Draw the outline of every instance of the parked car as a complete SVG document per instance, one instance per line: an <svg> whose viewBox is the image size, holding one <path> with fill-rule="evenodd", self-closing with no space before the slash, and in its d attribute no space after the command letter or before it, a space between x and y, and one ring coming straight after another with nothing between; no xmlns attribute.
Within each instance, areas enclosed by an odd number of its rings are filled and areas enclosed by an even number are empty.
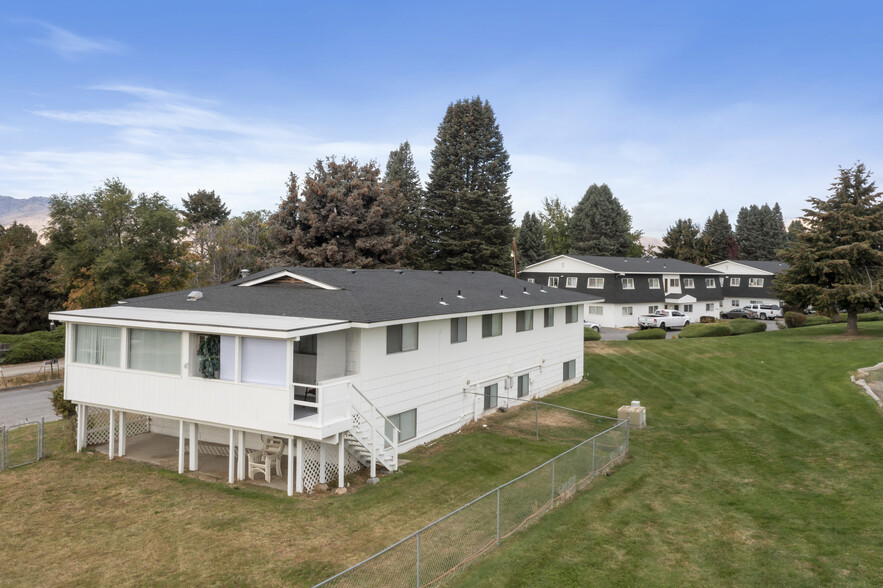
<svg viewBox="0 0 883 588"><path fill-rule="evenodd" d="M589 328L595 330L596 332L600 332L600 324L588 320L584 320L584 328Z"/></svg>
<svg viewBox="0 0 883 588"><path fill-rule="evenodd" d="M753 318L764 320L771 320L784 317L782 310L778 305L758 304L748 304L743 309L750 313L752 319Z"/></svg>
<svg viewBox="0 0 883 588"><path fill-rule="evenodd" d="M720 316L724 319L753 318L748 310L739 307L735 307L725 312L722 312Z"/></svg>
<svg viewBox="0 0 883 588"><path fill-rule="evenodd" d="M638 325L641 329L654 328L659 328L666 330L673 328L682 328L690 324L689 318L680 311L665 309L661 309L650 315L641 315L638 319Z"/></svg>

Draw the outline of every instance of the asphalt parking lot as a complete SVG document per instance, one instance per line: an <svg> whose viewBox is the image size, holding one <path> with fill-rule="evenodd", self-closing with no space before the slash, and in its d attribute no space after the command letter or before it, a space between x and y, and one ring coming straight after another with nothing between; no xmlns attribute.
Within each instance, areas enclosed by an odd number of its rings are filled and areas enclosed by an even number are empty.
<svg viewBox="0 0 883 588"><path fill-rule="evenodd" d="M635 328L615 328L601 327L600 332L602 340L609 341L620 341L627 340L627 336L639 329ZM767 331L779 330L776 321L768 320L766 321L758 321L767 324ZM671 330L666 333L666 338L671 339L681 331L677 330Z"/></svg>

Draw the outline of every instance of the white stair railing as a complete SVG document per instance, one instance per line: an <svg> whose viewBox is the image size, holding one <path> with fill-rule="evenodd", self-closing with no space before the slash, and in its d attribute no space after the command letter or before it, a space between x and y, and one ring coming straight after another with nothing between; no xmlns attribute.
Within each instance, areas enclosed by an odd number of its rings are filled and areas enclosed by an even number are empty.
<svg viewBox="0 0 883 588"><path fill-rule="evenodd" d="M398 467L398 444L400 433L399 428L394 424L354 385L350 383L350 403L355 422L349 433L370 455L370 477L376 477L376 464L378 460L390 471L396 471ZM387 424L392 428L392 438L386 435L385 429Z"/></svg>

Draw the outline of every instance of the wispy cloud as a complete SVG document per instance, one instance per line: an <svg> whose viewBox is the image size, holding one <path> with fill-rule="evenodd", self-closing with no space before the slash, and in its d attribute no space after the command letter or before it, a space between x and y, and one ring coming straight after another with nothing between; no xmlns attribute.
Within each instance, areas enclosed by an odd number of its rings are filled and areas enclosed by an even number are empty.
<svg viewBox="0 0 883 588"><path fill-rule="evenodd" d="M125 48L123 44L113 40L101 38L88 38L43 21L31 20L45 31L46 35L38 39L34 39L35 43L46 46L63 58L70 60L83 55L98 53L106 53L115 54L122 53Z"/></svg>

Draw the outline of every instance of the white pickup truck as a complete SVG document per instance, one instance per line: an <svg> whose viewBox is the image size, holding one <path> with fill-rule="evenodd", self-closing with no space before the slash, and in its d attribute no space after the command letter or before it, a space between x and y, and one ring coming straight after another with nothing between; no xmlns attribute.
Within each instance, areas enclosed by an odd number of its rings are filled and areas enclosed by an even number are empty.
<svg viewBox="0 0 883 588"><path fill-rule="evenodd" d="M682 328L690 324L689 318L681 312L676 310L661 309L652 314L639 316L638 321L638 325L641 329L654 328L661 328L665 330L672 328Z"/></svg>

